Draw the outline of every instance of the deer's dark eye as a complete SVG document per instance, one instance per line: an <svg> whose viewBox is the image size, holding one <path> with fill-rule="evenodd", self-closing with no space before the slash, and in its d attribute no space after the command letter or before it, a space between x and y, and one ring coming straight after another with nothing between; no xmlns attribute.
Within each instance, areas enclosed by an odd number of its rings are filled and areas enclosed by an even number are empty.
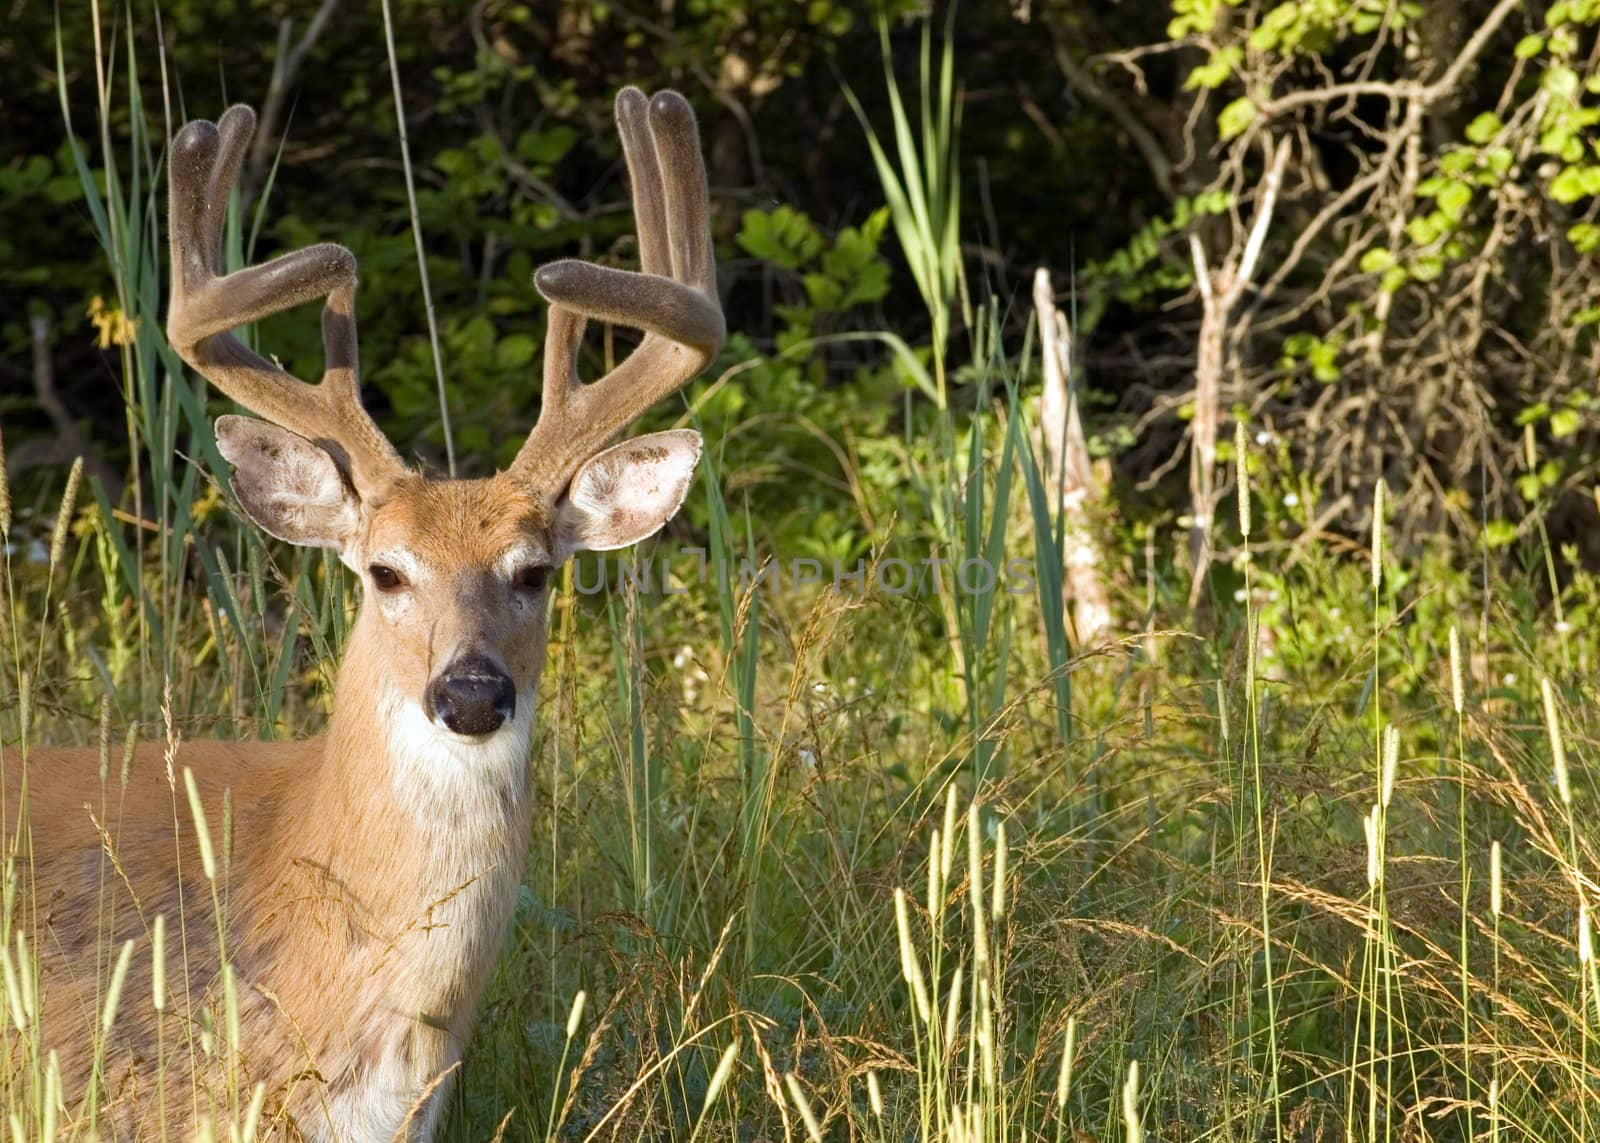
<svg viewBox="0 0 1600 1143"><path fill-rule="evenodd" d="M516 571L513 578L514 585L517 590L532 593L543 591L547 583L549 568L538 565L525 565Z"/></svg>
<svg viewBox="0 0 1600 1143"><path fill-rule="evenodd" d="M406 585L404 578L394 568L384 565L374 563L368 569L374 587L380 592L391 593L399 590Z"/></svg>

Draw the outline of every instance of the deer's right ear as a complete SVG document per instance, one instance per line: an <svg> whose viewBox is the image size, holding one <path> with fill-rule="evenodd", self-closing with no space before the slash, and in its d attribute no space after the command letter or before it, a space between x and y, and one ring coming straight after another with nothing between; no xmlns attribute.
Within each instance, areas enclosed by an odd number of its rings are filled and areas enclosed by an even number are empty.
<svg viewBox="0 0 1600 1143"><path fill-rule="evenodd" d="M302 437L277 426L247 417L228 415L218 417L214 429L221 454L236 470L230 484L247 516L269 534L292 544L342 551L354 535L360 519L360 503L328 452Z"/></svg>

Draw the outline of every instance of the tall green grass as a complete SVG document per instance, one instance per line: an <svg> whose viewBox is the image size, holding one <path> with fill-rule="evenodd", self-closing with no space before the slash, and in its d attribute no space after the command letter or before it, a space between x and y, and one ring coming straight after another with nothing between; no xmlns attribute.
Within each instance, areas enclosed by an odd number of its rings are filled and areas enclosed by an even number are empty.
<svg viewBox="0 0 1600 1143"><path fill-rule="evenodd" d="M1181 572L1154 566L1149 621L1111 651L1076 657L1063 614L1059 511L1033 447L1031 342L1009 346L998 305L959 305L956 60L929 32L912 101L890 84L895 146L877 151L896 226L929 307L936 377L907 421L949 449L901 454L921 517L902 520L874 555L1022 561L1030 589L927 584L906 596L827 585L773 592L740 571L785 556L736 502L714 446L702 467L710 579L677 594L628 586L597 601L557 591L536 761L540 797L526 886L447 1125L450 1138L899 1140L1582 1138L1597 1114L1593 1028L1600 1006L1590 922L1595 871L1592 686L1577 668L1600 652L1594 630L1559 631L1535 584L1508 568L1485 583L1436 553L1386 549L1379 507L1370 550L1314 548L1290 567L1277 488L1297 475L1236 435L1238 526L1232 561L1218 562L1215 623L1193 632ZM161 144L171 120L146 106L132 31L121 54L103 50L92 93L61 88L62 112L95 128L71 143L128 338L117 353L137 467L124 502L66 472L47 498L6 496L0 735L19 767L45 742L99 742L108 806L127 772L123 743L136 736L291 735L317 730L354 595L336 562L272 546L231 520L200 381L185 375L162 339ZM66 1092L36 1028L39 903L29 898L24 807L7 805L0 1111L13 1140L94 1138L99 1094ZM121 989L126 953L98 950L102 1032L135 1005L177 1003L175 986L148 997ZM261 1095L240 1082L203 1131L239 1140L264 1130ZM231 258L251 260L270 230L269 195L229 227ZM1565 569L1567 615L1587 615L1600 593L1580 569ZM178 773L171 793L182 828L221 834L192 809ZM1450 615L1470 607L1493 617L1476 638L1462 638ZM975 392L951 402L947 353ZM190 1107L191 1092L161 1092L167 1107ZM923 106L921 142L903 109ZM226 999L210 1028L230 1036Z"/></svg>

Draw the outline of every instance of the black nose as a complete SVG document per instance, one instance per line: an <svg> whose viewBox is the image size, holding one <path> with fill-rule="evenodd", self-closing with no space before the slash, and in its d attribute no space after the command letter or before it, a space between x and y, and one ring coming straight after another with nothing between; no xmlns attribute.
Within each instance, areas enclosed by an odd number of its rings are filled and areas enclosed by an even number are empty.
<svg viewBox="0 0 1600 1143"><path fill-rule="evenodd" d="M512 680L503 670L485 657L472 656L458 660L428 684L425 699L432 718L454 733L471 736L488 734L498 729L515 711L516 694Z"/></svg>

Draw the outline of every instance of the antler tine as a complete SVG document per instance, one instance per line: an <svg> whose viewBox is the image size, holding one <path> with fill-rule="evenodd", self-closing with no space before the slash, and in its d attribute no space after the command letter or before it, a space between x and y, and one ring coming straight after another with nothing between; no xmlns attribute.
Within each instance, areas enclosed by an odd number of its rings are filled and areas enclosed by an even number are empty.
<svg viewBox="0 0 1600 1143"><path fill-rule="evenodd" d="M653 404L686 384L711 362L723 342L726 327L717 298L709 221L709 197L694 116L687 102L675 92L663 91L650 99L631 86L617 95L616 113L632 185L642 271L634 273L571 260L543 266L535 275L535 285L551 305L544 354L544 395L538 422L513 464L513 470L529 471L535 464L557 495L579 465ZM645 337L631 355L600 380L581 384L575 369L585 320L591 317L644 330Z"/></svg>
<svg viewBox="0 0 1600 1143"><path fill-rule="evenodd" d="M256 122L250 108L236 104L215 124L200 119L187 124L172 141L169 165L169 221L172 275L167 334L178 355L229 397L265 419L333 451L363 495L378 495L405 469L400 456L364 410L359 397L357 336L354 312L356 261L348 249L335 244L318 244L224 276L220 275L227 203ZM244 345L229 331L319 297L326 297L322 325L326 369L319 385L306 384Z"/></svg>

